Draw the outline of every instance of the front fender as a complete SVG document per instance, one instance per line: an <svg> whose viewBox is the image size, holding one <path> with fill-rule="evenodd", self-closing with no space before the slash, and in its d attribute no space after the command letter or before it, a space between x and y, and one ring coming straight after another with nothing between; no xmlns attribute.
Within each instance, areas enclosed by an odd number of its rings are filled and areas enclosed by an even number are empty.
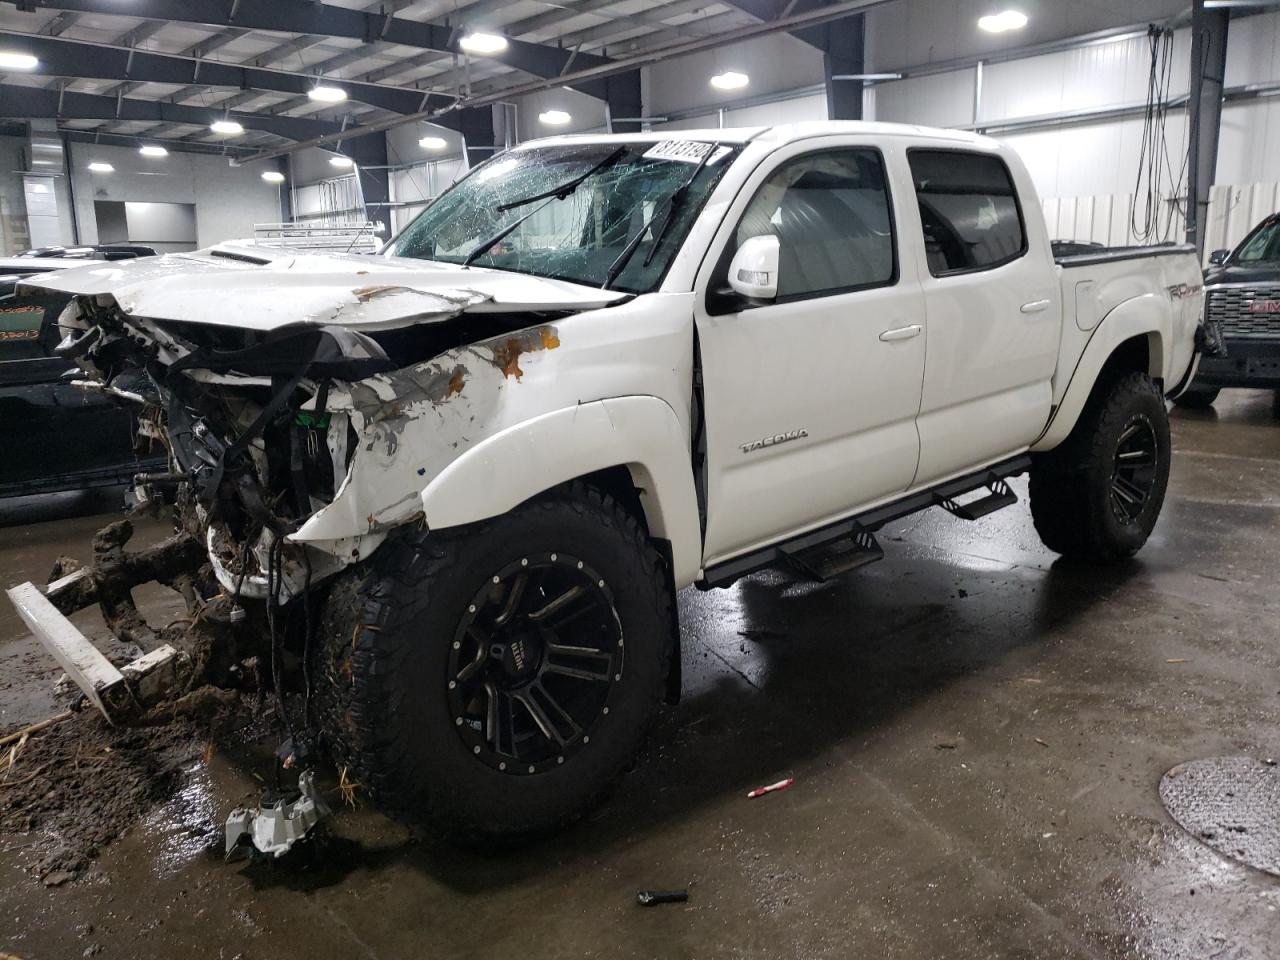
<svg viewBox="0 0 1280 960"><path fill-rule="evenodd" d="M1169 325L1168 301L1153 293L1133 298L1115 307L1098 323L1083 350L1062 398L1043 434L1031 447L1032 452L1053 449L1066 438L1076 423L1107 361L1121 344L1135 337L1147 337L1149 352L1149 375L1154 379L1164 378L1165 372L1166 338Z"/></svg>
<svg viewBox="0 0 1280 960"><path fill-rule="evenodd" d="M701 533L688 440L673 409L663 400L650 396L629 396L586 403L542 415L510 427L476 444L444 468L421 492L425 522L431 530L452 527L498 516L556 485L599 470L621 465L627 468L638 491L651 534L670 541L676 588L695 581L701 564Z"/></svg>

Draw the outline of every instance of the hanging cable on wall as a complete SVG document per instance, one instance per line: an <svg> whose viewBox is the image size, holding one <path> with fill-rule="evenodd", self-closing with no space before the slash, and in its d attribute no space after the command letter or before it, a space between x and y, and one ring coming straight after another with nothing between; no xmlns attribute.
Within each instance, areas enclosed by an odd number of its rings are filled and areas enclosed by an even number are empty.
<svg viewBox="0 0 1280 960"><path fill-rule="evenodd" d="M1173 69L1173 30L1151 25L1148 31L1150 58L1148 85L1135 185L1130 204L1130 225L1134 241L1140 243L1160 242L1169 239L1177 207L1171 202L1163 213L1161 207L1179 195L1186 172L1185 150L1180 170L1175 174L1169 157L1167 125Z"/></svg>

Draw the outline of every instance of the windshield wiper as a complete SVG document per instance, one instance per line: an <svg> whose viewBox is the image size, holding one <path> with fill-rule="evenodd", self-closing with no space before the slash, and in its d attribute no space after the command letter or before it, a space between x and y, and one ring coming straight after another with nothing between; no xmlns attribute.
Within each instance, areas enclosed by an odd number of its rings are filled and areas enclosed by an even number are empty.
<svg viewBox="0 0 1280 960"><path fill-rule="evenodd" d="M653 244L644 261L644 266L648 266L652 261L674 219L679 208L684 202L693 183L705 167L719 146L719 142L712 142L692 173L671 195L663 206L664 219L655 236ZM614 281L621 273L642 241L645 234L660 214L656 211L641 227L608 269L602 289L609 289Z"/></svg>
<svg viewBox="0 0 1280 960"><path fill-rule="evenodd" d="M462 266L469 266L526 221L546 207L553 200L562 200L568 197L583 183L591 177L616 164L626 151L627 145L620 146L599 162L582 174L563 184L542 193L501 204L495 208L497 212L503 212L541 200L548 201L500 230L472 250L463 261Z"/></svg>
<svg viewBox="0 0 1280 960"><path fill-rule="evenodd" d="M600 172L611 167L625 154L627 147L624 143L599 162L585 172L561 185L531 196L499 204L496 208L496 212L503 212L541 200L553 197L560 200L567 198L585 181Z"/></svg>

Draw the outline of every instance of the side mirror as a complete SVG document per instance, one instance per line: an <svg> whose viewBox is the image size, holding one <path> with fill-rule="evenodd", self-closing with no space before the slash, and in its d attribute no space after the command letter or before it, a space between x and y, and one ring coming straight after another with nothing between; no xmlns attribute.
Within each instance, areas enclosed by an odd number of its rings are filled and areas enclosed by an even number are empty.
<svg viewBox="0 0 1280 960"><path fill-rule="evenodd" d="M771 235L761 235L747 239L736 251L731 261L728 274L729 284L733 291L744 297L755 300L773 300L777 295L780 249L778 237Z"/></svg>
<svg viewBox="0 0 1280 960"><path fill-rule="evenodd" d="M1219 249L1214 251L1210 254L1209 261L1210 265L1220 265L1224 263L1230 252L1228 249Z"/></svg>

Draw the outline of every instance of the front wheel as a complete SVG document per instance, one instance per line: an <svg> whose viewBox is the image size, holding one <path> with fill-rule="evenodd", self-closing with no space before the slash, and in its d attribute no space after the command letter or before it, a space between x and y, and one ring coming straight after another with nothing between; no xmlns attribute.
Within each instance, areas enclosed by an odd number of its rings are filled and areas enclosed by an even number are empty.
<svg viewBox="0 0 1280 960"><path fill-rule="evenodd" d="M1169 425L1164 400L1157 386L1146 374L1132 373L1098 384L1068 438L1056 449L1036 456L1031 469L1030 506L1037 531L1047 547L1070 558L1109 561L1131 556L1144 545L1158 518L1167 487L1171 457Z"/></svg>
<svg viewBox="0 0 1280 960"><path fill-rule="evenodd" d="M526 834L556 827L583 814L631 762L662 697L676 630L673 603L661 558L640 523L609 495L576 483L489 521L454 530L409 532L385 543L365 569L338 580L327 603L317 682L322 722L336 761L390 809L468 832L493 836Z"/></svg>

